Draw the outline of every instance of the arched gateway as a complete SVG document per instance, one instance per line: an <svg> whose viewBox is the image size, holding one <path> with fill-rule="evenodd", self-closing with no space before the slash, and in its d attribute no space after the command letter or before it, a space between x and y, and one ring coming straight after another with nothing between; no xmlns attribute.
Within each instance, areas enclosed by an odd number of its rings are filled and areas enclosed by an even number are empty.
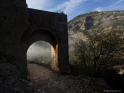
<svg viewBox="0 0 124 93"><path fill-rule="evenodd" d="M52 61L51 66L53 70L62 72L63 73L69 73L69 69L68 52L68 41L67 20L67 16L63 14L56 13L44 11L32 9L28 9L29 16L28 19L29 24L28 28L24 32L21 37L20 44L21 47L20 52L19 59L21 59L18 65L17 64L18 68L22 74L26 74L25 73L27 69L27 63L26 54L28 49L31 44L37 41L42 40L50 43L51 45L51 57Z"/></svg>

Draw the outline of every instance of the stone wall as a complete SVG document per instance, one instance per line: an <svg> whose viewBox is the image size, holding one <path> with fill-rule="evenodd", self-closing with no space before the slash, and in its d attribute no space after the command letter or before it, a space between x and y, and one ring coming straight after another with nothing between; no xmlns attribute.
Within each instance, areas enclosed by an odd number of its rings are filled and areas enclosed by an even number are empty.
<svg viewBox="0 0 124 93"><path fill-rule="evenodd" d="M67 24L67 15L56 13L45 11L32 9L28 9L29 13L29 18L28 20L29 24L28 28L24 32L21 39L20 46L22 46L22 50L20 51L20 55L24 55L22 59L23 59L24 63L26 60L26 53L30 45L35 42L41 40L45 41L51 44L51 53L52 61L51 66L53 70L62 72L63 73L69 73L69 69L68 52L68 41Z"/></svg>
<svg viewBox="0 0 124 93"><path fill-rule="evenodd" d="M53 58L51 66L53 70L55 70L59 71L63 73L69 73L69 69L68 52L68 40L67 21L67 15L58 13L49 12L40 10L30 9L27 8L26 1L24 0L1 0L0 3L0 13L1 11L0 18L0 54L1 58L4 58L10 61L7 62L14 64L17 68L21 74L24 78L27 78L27 59L26 57L27 51L30 45L35 42L39 40L41 40L49 42L51 44L54 51L51 56Z"/></svg>
<svg viewBox="0 0 124 93"><path fill-rule="evenodd" d="M28 12L26 2L25 0L0 0L0 54L2 55L4 54L6 58L9 62L13 62L11 63L16 65L18 64L18 60L19 60L21 59L18 59L18 58L20 46L19 45L20 39L23 32L27 28L28 22ZM25 75L26 77L26 72L27 72L26 68L24 67L25 71ZM24 66L20 66L21 68ZM19 67L18 68L19 70Z"/></svg>

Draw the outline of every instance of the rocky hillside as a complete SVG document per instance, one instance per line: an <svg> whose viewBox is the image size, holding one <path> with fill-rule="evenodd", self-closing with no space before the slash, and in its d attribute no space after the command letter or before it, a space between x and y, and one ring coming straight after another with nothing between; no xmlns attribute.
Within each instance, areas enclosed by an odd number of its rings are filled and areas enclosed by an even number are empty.
<svg viewBox="0 0 124 93"><path fill-rule="evenodd" d="M68 27L69 34L71 34L79 32L82 30L105 30L107 31L112 29L117 30L124 30L124 10L122 11L113 11L97 12L97 11L84 14L80 15L76 17L70 21L69 20Z"/></svg>
<svg viewBox="0 0 124 93"><path fill-rule="evenodd" d="M124 10L120 11L108 11L100 12L96 11L84 14L79 15L70 21L69 20L68 25L69 41L69 51L73 50L73 48L74 42L81 38L84 41L86 41L86 38L82 32L87 30L88 31L107 31L107 32L111 30L112 32L112 30L119 31L123 31L124 29Z"/></svg>

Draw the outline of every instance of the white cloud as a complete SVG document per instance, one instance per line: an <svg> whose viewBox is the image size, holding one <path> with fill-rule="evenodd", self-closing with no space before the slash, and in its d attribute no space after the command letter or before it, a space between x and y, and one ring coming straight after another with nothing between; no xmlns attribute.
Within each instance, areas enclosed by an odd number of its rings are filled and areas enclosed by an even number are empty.
<svg viewBox="0 0 124 93"><path fill-rule="evenodd" d="M97 11L101 12L102 10L103 9L99 7L97 8L93 11Z"/></svg>
<svg viewBox="0 0 124 93"><path fill-rule="evenodd" d="M50 0L26 0L26 2L28 6L28 8L40 9L44 9L46 5L49 1Z"/></svg>
<svg viewBox="0 0 124 93"><path fill-rule="evenodd" d="M49 10L50 11L55 11L53 12L61 11L67 14L68 13L72 12L74 9L75 8L84 1L88 1L86 0L71 0L67 1L63 3L58 5L54 8Z"/></svg>
<svg viewBox="0 0 124 93"><path fill-rule="evenodd" d="M98 11L106 11L113 10L116 9L114 10L118 9L122 9L123 5L124 7L124 1L123 3L124 0L116 0L118 1L112 4L107 7L98 7L95 9L93 10Z"/></svg>
<svg viewBox="0 0 124 93"><path fill-rule="evenodd" d="M111 7L111 11L113 9L123 9L124 3L121 4L116 6L115 5L112 9Z"/></svg>
<svg viewBox="0 0 124 93"><path fill-rule="evenodd" d="M117 2L113 3L113 4L106 8L106 10L111 10L118 9L124 5L124 1L123 3L124 0L117 0Z"/></svg>
<svg viewBox="0 0 124 93"><path fill-rule="evenodd" d="M118 0L118 1L113 4L110 6L108 7L111 8L115 8L113 7L118 6L118 4L119 4L123 1L124 1L124 0Z"/></svg>

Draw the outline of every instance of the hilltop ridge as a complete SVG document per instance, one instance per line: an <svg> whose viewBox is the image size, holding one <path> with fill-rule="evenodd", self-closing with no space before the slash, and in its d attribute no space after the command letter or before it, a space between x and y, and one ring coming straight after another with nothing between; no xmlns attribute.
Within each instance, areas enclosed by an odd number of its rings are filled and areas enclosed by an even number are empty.
<svg viewBox="0 0 124 93"><path fill-rule="evenodd" d="M115 10L116 11L108 11L100 12L96 11L87 13L86 14L82 14L77 16L73 19L68 22L68 30L69 34L80 32L82 30L108 30L108 31L112 29L117 30L124 30L124 10L119 11Z"/></svg>

